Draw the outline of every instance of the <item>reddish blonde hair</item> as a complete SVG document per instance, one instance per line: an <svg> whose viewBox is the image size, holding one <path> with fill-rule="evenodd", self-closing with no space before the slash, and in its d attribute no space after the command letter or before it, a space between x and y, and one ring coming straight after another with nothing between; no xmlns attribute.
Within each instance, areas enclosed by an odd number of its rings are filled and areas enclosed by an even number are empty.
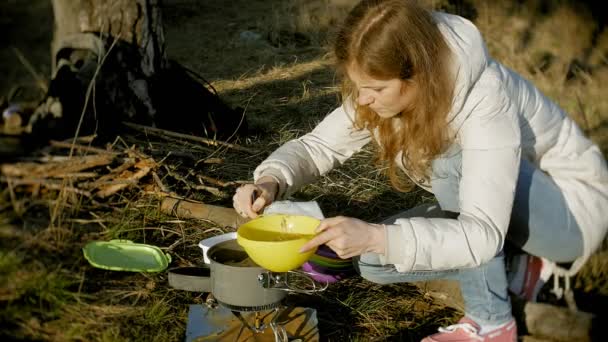
<svg viewBox="0 0 608 342"><path fill-rule="evenodd" d="M389 119L381 118L367 106L357 106L357 89L347 77L342 78L342 98L352 101L356 110L355 127L372 131L378 130L377 140L378 148L377 161L388 164L388 175L394 187L401 191L410 191L413 186L412 181L401 176L396 160L398 153L402 151L402 161L409 176L418 181L430 181L430 168L432 160L445 151L451 141L447 125L447 115L451 107L453 96L453 81L449 68L450 50L430 12L414 1L406 0L363 0L350 11L335 40L334 51L338 69L344 76L348 67L354 66L368 76L378 79L398 79L416 84L418 94L409 110Z"/></svg>

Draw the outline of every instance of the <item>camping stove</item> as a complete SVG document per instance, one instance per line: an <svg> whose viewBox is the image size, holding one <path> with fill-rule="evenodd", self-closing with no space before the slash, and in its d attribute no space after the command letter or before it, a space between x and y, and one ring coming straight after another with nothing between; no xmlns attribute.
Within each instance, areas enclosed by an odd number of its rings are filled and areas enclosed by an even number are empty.
<svg viewBox="0 0 608 342"><path fill-rule="evenodd" d="M186 342L203 341L233 341L237 342L254 341L285 342L308 341L319 341L316 310L309 308L292 306L278 303L272 308L231 307L218 303L211 293L207 299L205 304L191 305L188 320L186 336Z"/></svg>
<svg viewBox="0 0 608 342"><path fill-rule="evenodd" d="M289 292L307 294L325 290L328 284L319 284L307 273L299 270L282 273L274 273L260 267L251 261L240 245L233 239L213 245L208 251L210 263L210 293L204 305L194 305L190 307L188 326L188 336L206 336L205 341L268 341L283 342L300 340L305 341L318 341L316 312L314 309L287 305L285 300Z"/></svg>

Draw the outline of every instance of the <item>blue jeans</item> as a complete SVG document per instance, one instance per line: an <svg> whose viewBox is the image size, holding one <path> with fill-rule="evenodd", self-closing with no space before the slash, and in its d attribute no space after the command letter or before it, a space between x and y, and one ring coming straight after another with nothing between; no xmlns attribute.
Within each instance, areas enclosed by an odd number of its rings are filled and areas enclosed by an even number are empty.
<svg viewBox="0 0 608 342"><path fill-rule="evenodd" d="M562 193L549 176L529 162L522 160L518 180L507 240L527 253L545 258L557 262L570 262L583 254L583 244L581 232L564 199ZM382 265L377 254L373 253L364 254L355 259L355 266L363 277L373 282L384 284L392 283L426 281L436 279L449 279L458 280L465 305L465 314L480 324L498 324L511 320L511 305L507 291L508 286L503 252L490 261L476 268L430 271L398 272L393 265ZM447 160L439 161L448 163L453 172L432 182L433 190L440 204L423 205L388 218L382 223L391 224L397 219L418 216L431 217L450 217L456 214L442 210L441 207L457 212L460 153Z"/></svg>

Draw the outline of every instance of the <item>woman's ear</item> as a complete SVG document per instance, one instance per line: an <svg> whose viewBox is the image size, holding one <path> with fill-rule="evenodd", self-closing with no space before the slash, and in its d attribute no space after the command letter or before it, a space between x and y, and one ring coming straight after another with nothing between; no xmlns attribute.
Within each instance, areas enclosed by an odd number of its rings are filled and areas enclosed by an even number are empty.
<svg viewBox="0 0 608 342"><path fill-rule="evenodd" d="M408 79L405 79L401 80L401 88L400 90L402 94L412 91L412 88L417 88L417 84L415 80L412 78Z"/></svg>

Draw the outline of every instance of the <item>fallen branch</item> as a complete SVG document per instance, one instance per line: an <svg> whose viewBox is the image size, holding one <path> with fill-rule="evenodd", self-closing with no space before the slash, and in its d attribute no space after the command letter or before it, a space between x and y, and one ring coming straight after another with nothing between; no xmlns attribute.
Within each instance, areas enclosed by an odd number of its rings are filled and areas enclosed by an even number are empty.
<svg viewBox="0 0 608 342"><path fill-rule="evenodd" d="M125 184L132 184L132 181L128 181L122 180L116 181L115 178L119 176L123 172L134 166L136 164L136 160L132 158L126 158L122 164L114 169L110 170L110 173L103 176L96 180L92 182L81 184L82 187L91 189L99 187L104 185Z"/></svg>
<svg viewBox="0 0 608 342"><path fill-rule="evenodd" d="M111 164L115 156L111 154L107 153L105 154L91 155L87 156L75 157L62 161L44 164L26 162L11 164L3 164L0 169L1 173L8 177L23 177L48 178L63 174L75 173L87 169L99 166Z"/></svg>
<svg viewBox="0 0 608 342"><path fill-rule="evenodd" d="M88 146L66 142L51 140L50 143L51 146L59 148L74 149L83 151L96 153L99 154L112 154L116 155L117 153L115 152L102 149L90 146Z"/></svg>
<svg viewBox="0 0 608 342"><path fill-rule="evenodd" d="M53 176L53 178L93 178L98 177L98 174L94 172L80 172L78 173L74 173L58 174Z"/></svg>
<svg viewBox="0 0 608 342"><path fill-rule="evenodd" d="M156 164L152 159L142 159L133 166L138 170L134 173L130 171L126 170L118 176L123 180L127 180L135 183L136 182L148 174ZM96 196L103 198L107 197L125 188L131 184L113 184L115 185L103 186L96 194Z"/></svg>
<svg viewBox="0 0 608 342"><path fill-rule="evenodd" d="M11 186L25 185L42 186L51 190L63 190L88 197L92 196L90 192L73 187L67 186L61 181L55 181L44 178L24 178L26 179L20 178L1 177L0 180L7 183Z"/></svg>
<svg viewBox="0 0 608 342"><path fill-rule="evenodd" d="M166 136L194 141L199 142L212 146L221 146L229 148L240 151L246 152L252 154L259 153L255 150L238 145L221 141L175 132L152 127L131 123L127 122L123 122L124 125L131 128L136 130L141 131L147 134L151 134L162 137Z"/></svg>
<svg viewBox="0 0 608 342"><path fill-rule="evenodd" d="M187 200L166 197L161 202L160 209L163 213L181 218L203 219L213 222L223 227L231 227L235 229L249 220L237 214L233 208L224 207L201 203L194 203Z"/></svg>

